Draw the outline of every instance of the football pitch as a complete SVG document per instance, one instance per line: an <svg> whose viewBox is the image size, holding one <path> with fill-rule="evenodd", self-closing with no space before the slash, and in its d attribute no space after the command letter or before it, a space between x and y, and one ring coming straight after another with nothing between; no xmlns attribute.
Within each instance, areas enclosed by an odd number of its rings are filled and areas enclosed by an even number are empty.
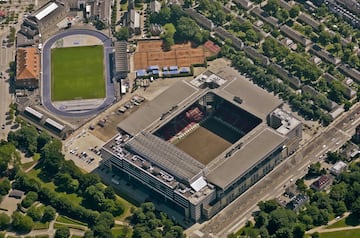
<svg viewBox="0 0 360 238"><path fill-rule="evenodd" d="M87 99L104 98L106 94L105 89L104 55L103 46L95 46L70 47L66 48L55 48L51 50L51 94L52 101L61 101L81 99Z"/></svg>

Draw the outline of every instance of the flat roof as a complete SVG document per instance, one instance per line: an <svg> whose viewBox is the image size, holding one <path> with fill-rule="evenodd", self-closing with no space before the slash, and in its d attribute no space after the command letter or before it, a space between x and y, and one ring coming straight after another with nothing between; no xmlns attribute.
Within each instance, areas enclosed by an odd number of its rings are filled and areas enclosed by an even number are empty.
<svg viewBox="0 0 360 238"><path fill-rule="evenodd" d="M189 97L194 93L198 91L196 88L186 83L181 80L177 82L154 99L152 101L144 103L139 109L124 120L119 123L118 127L133 136L137 134L146 128L152 123L160 119L163 113L167 112L174 106L175 106L184 100Z"/></svg>
<svg viewBox="0 0 360 238"><path fill-rule="evenodd" d="M44 8L39 11L35 16L36 19L39 20L43 19L45 17L51 13L56 9L58 8L58 5L55 3L53 2L51 3Z"/></svg>
<svg viewBox="0 0 360 238"><path fill-rule="evenodd" d="M228 186L232 184L235 180L241 177L252 168L258 164L281 145L287 138L269 128L265 128L265 129L244 144L241 149L236 152L228 159L214 169L206 176L208 181L213 184L225 190Z"/></svg>
<svg viewBox="0 0 360 238"><path fill-rule="evenodd" d="M268 114L277 108L282 104L282 101L273 95L249 81L245 77L241 75L230 67L229 67L216 74L225 79L234 79L221 89L214 90L215 93L224 98L232 102L234 96L240 97L243 100L241 104L236 104L241 108L247 111L264 120Z"/></svg>

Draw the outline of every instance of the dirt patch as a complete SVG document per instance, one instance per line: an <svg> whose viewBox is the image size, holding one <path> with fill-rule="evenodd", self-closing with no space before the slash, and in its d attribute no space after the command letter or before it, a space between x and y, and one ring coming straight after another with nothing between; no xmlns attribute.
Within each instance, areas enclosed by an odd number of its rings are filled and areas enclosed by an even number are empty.
<svg viewBox="0 0 360 238"><path fill-rule="evenodd" d="M174 45L170 51L163 51L162 46L162 41L158 40L153 40L151 41L142 41L138 42L137 51L134 55L134 69L137 70L142 69L146 69L150 66L154 65L158 65L159 67L170 66L175 65L181 67L188 67L193 64L200 64L204 63L205 57L208 56L208 52L204 50L204 46L192 47L191 43L182 44L178 44Z"/></svg>
<svg viewBox="0 0 360 238"><path fill-rule="evenodd" d="M180 149L187 153L200 162L206 165L210 162L227 148L232 144L219 136L204 128L200 127L195 130L184 139L177 143L176 146Z"/></svg>

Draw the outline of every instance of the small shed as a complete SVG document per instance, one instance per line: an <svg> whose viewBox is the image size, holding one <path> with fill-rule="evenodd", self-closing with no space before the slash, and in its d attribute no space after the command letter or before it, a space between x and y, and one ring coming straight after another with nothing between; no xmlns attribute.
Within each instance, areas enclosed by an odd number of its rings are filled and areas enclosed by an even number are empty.
<svg viewBox="0 0 360 238"><path fill-rule="evenodd" d="M20 190L14 189L10 191L9 196L10 197L17 198L15 199L20 199L24 196L25 192Z"/></svg>

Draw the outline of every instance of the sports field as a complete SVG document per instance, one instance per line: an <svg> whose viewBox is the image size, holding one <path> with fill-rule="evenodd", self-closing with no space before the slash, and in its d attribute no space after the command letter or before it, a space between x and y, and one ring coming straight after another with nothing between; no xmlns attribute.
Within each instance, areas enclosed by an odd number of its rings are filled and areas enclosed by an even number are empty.
<svg viewBox="0 0 360 238"><path fill-rule="evenodd" d="M105 90L104 57L103 46L95 46L70 47L66 48L54 48L51 52L51 87L52 101L62 101L78 99L85 99L104 98L106 94Z"/></svg>
<svg viewBox="0 0 360 238"><path fill-rule="evenodd" d="M231 145L231 143L214 133L207 129L203 127L199 127L190 134L185 138L176 144L176 148L177 147L187 153L200 162L205 165L209 163L221 153Z"/></svg>

